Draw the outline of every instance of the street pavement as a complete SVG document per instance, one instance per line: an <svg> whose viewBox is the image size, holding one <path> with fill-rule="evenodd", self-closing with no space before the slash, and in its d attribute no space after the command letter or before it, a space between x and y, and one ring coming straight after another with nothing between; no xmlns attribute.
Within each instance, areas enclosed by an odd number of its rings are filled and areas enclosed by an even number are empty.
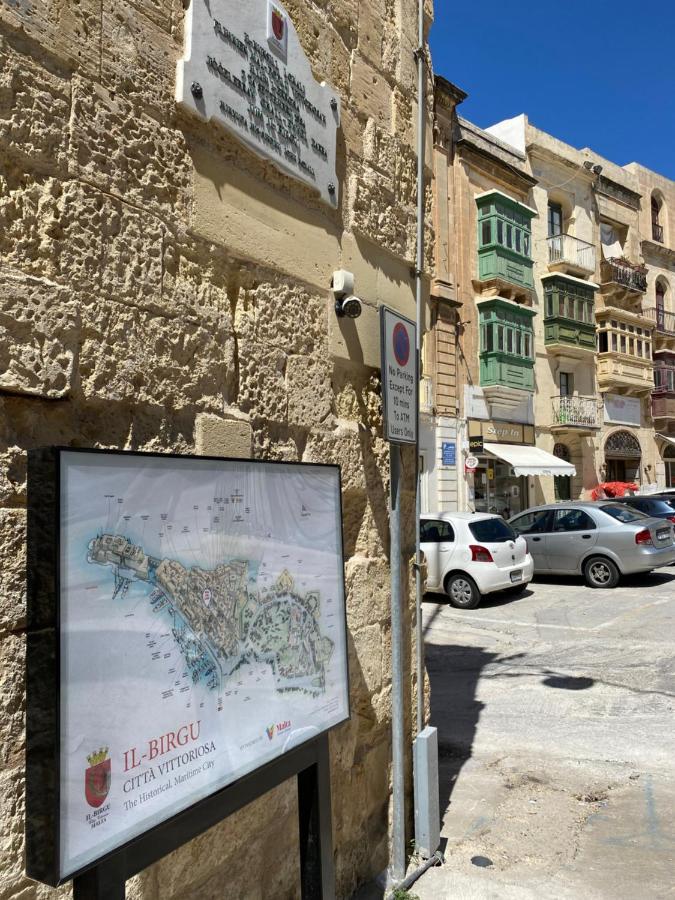
<svg viewBox="0 0 675 900"><path fill-rule="evenodd" d="M549 578L532 583L521 598L487 598L476 611L454 610L441 595L426 595L424 606L425 639L431 698L431 722L438 728L444 865L428 870L410 890L422 900L568 900L675 898L675 567L624 580L615 590L591 590L579 579Z"/></svg>

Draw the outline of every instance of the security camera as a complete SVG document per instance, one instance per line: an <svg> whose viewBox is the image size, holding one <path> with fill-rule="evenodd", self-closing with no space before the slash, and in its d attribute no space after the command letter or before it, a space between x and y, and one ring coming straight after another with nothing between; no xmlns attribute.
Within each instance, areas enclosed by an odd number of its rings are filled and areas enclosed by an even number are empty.
<svg viewBox="0 0 675 900"><path fill-rule="evenodd" d="M336 297L335 304L335 312L338 317L345 317L355 319L361 315L362 309L362 303L360 299L354 295L350 294L341 298Z"/></svg>
<svg viewBox="0 0 675 900"><path fill-rule="evenodd" d="M354 288L354 274L345 270L335 270L331 280L331 289L335 297L335 312L338 317L345 317L354 319L360 317L362 310L362 304L360 299L353 294Z"/></svg>

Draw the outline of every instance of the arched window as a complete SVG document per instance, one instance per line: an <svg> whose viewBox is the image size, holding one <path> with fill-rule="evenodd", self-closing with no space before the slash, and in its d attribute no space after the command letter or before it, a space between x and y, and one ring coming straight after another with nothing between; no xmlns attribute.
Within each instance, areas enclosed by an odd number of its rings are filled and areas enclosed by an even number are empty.
<svg viewBox="0 0 675 900"><path fill-rule="evenodd" d="M608 456L628 458L639 458L641 455L641 450L639 442L633 434L627 431L618 431L609 436L605 444L605 455Z"/></svg>
<svg viewBox="0 0 675 900"><path fill-rule="evenodd" d="M663 226L660 222L661 207L662 205L657 195L652 193L651 202L652 234L653 240L662 243L664 239L663 234Z"/></svg>
<svg viewBox="0 0 675 900"><path fill-rule="evenodd" d="M662 281L658 280L655 286L656 314L657 328L662 331L665 329L665 287Z"/></svg>

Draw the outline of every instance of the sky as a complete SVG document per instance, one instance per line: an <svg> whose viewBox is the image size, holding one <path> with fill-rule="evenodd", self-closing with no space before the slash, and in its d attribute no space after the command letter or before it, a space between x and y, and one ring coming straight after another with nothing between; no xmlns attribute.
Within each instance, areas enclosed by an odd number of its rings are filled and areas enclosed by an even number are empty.
<svg viewBox="0 0 675 900"><path fill-rule="evenodd" d="M435 0L435 18L430 38L434 70L470 95L458 108L458 113L483 128L524 112L535 126L578 148L587 147L621 166L633 161L675 180L675 62L672 43L675 30L675 1L641 0L637 3L624 0L560 0L551 3L546 0L459 0Z"/></svg>

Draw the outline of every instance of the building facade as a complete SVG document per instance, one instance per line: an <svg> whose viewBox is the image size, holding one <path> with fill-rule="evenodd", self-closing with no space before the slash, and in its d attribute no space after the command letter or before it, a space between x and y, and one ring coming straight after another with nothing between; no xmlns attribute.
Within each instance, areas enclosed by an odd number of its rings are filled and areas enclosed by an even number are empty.
<svg viewBox="0 0 675 900"><path fill-rule="evenodd" d="M635 164L620 167L586 149L578 150L537 129L523 115L482 130L456 115L456 100L450 117L445 113L458 89L439 80L436 86L436 130L453 134L446 175L443 155L436 154L435 207L453 206L456 234L437 226L439 246L452 258L456 311L458 442L456 507L512 515L535 503L584 497L600 482L633 480L646 492L673 483L675 450L671 434L675 338L672 316L673 253L669 235L674 183ZM443 391L441 372L429 378L436 396ZM440 495L430 499L430 508L451 508Z"/></svg>
<svg viewBox="0 0 675 900"><path fill-rule="evenodd" d="M4 3L0 9L0 56L4 76L0 99L0 517L2 521L0 617L0 735L2 807L0 814L0 894L7 900L65 896L29 881L24 873L26 550L26 452L47 445L112 448L339 464L341 468L352 717L330 735L338 896L345 896L388 865L391 743L391 650L388 524L388 448L382 438L378 305L385 304L415 318L416 168L414 98L416 91L417 2L333 4L289 0L283 5L316 82L328 81L339 97L335 184L325 186L330 202L260 152L254 153L230 131L176 103L176 68L185 57L189 2L143 0L83 3ZM129 889L135 898L298 897L297 785L288 782L137 877ZM222 92L224 113L272 146L289 139L273 109L236 112L232 97L251 94L247 82L216 61L205 65L203 78ZM247 53L238 17L255 4L218 0L204 6L219 20L223 52ZM416 691L412 640L414 594L406 578L406 748L411 748ZM357 320L336 316L330 277L340 268L351 272L363 312ZM414 451L403 452L404 553L414 554ZM255 0L264 28L267 2ZM265 860L264 866L242 864L245 859ZM283 110L291 103L281 86Z"/></svg>

